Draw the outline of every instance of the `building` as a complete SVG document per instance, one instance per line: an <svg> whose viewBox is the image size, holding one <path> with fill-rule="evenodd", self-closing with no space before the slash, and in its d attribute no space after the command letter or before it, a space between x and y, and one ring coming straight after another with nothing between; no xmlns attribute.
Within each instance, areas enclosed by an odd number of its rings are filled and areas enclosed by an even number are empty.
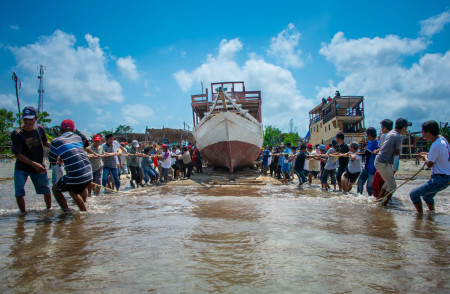
<svg viewBox="0 0 450 294"><path fill-rule="evenodd" d="M309 142L314 145L321 144L329 144L335 137L338 132L343 132L347 143L354 141L360 142L364 140L366 129L364 123L364 96L336 96L328 102L325 101L314 108L309 112L310 124L310 137Z"/></svg>

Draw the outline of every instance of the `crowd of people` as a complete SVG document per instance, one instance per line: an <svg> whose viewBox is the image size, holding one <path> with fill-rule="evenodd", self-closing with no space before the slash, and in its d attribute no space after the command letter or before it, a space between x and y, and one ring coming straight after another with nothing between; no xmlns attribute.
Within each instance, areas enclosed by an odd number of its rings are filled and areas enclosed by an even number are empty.
<svg viewBox="0 0 450 294"><path fill-rule="evenodd" d="M94 135L91 143L84 135L75 133L75 125L73 121L68 119L61 123L60 130L62 135L48 143L44 128L36 124L37 114L35 107L25 107L22 114L23 125L11 133L12 151L16 158L14 178L16 201L21 212L26 212L25 199L25 183L30 176L37 194L43 194L47 209L51 208L51 192L65 213L71 213L63 193L67 191L82 212L87 210L85 203L92 194L99 195L103 187L105 194L114 191L120 191L121 183L120 176L124 175L129 181L131 188L165 184L171 181L189 179L194 173L202 173L202 157L199 149L191 144L187 146L170 146L166 144L148 144L148 147L134 139L129 147L126 141L121 143L114 139L114 134L106 134L104 140L100 134ZM48 158L52 172L51 186L44 161L44 147L50 148Z"/></svg>
<svg viewBox="0 0 450 294"><path fill-rule="evenodd" d="M346 143L344 134L340 131L329 145L321 145L303 144L299 147L291 146L290 142L283 146L263 148L260 155L261 169L261 174L278 178L284 184L292 182L295 174L298 178L298 185L311 184L314 178L319 179L323 190L329 191L333 184L333 191L350 192L355 184L359 194L363 194L365 188L369 196L375 196L378 202L385 206L389 203L397 187L394 175L399 168L400 156L402 149L402 136L406 131L409 124L405 118L398 118L395 123L388 119L381 121L381 133L378 137L375 127L369 127L366 131L367 142L362 146L357 142ZM431 211L435 210L434 203L434 196L441 191L449 186L450 176L450 146L446 139L439 135L439 125L434 121L428 121L422 124L422 133L424 138L432 143L428 153L421 152L418 157L424 159L426 167L431 168L432 174L431 180L411 191L410 197L412 202L419 213L423 212L421 196Z"/></svg>
<svg viewBox="0 0 450 294"><path fill-rule="evenodd" d="M173 146L152 144L147 146L133 139L130 147L126 142L118 143L112 134L107 134L104 139L99 135L94 135L91 144L84 135L76 135L74 122L68 119L62 122L60 128L62 135L48 143L44 128L36 124L37 116L36 108L25 107L22 114L24 124L11 133L12 151L16 158L14 174L15 193L17 204L21 212L25 212L25 183L30 176L37 194L43 194L47 209L51 209L51 192L64 212L71 213L63 193L67 191L82 212L87 210L85 203L91 194L99 195L103 186L104 191L119 191L121 186L120 175L124 173L132 188L156 185L174 180L190 178L194 168L196 173L202 173L202 157L199 149L194 146ZM262 172L278 178L285 184L292 182L294 175L298 177L299 185L310 184L314 178L319 178L323 190L329 190L332 184L335 191L351 192L353 185L357 184L357 192L362 194L365 186L368 194L376 197L383 205L387 205L397 187L394 176L399 164L399 158L402 148L402 135L407 131L408 123L406 119L400 118L394 123L390 120L386 119L381 122L382 133L378 139L376 129L370 126L366 132L368 140L364 151L356 141L347 145L343 132L338 133L328 146L322 145L303 144L298 148L288 143L284 146L264 149L261 154ZM430 210L434 210L434 196L440 191L448 187L450 179L450 147L446 139L439 135L439 125L434 121L427 121L422 126L423 137L432 143L429 152L418 154L432 171L431 179L411 192L410 197L419 214L423 212L422 197ZM52 170L52 187L50 185L44 160L44 147L50 149L48 157Z"/></svg>

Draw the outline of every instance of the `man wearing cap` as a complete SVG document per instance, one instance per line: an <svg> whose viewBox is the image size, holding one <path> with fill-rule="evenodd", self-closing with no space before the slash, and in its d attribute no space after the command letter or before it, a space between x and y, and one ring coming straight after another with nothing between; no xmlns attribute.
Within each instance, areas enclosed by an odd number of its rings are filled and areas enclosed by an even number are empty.
<svg viewBox="0 0 450 294"><path fill-rule="evenodd" d="M161 155L157 157L161 160L161 164L162 170L161 177L165 179L163 180L167 183L170 181L169 177L171 165L171 158L170 153L168 149L168 145L167 144L163 144L161 145L162 151L162 155Z"/></svg>
<svg viewBox="0 0 450 294"><path fill-rule="evenodd" d="M406 132L408 124L407 120L403 118L396 119L394 130L390 131L386 136L379 151L378 155L375 160L375 166L378 172L384 181L385 182L378 196L377 200L382 201L383 206L387 205L393 194L393 192L397 187L396 182L394 177L393 168L394 159L395 155L400 155L402 148L402 135Z"/></svg>
<svg viewBox="0 0 450 294"><path fill-rule="evenodd" d="M132 142L132 146L129 150L129 156L128 161L129 167L131 174L130 184L132 188L139 187L139 185L143 186L141 183L140 170L139 172L140 167L139 158L140 157L142 153L141 152L142 147L139 144L137 140L133 140ZM135 181L136 185L132 182Z"/></svg>
<svg viewBox="0 0 450 294"><path fill-rule="evenodd" d="M23 109L22 116L24 124L12 132L11 136L12 146L12 152L16 158L14 173L14 181L16 202L21 212L26 212L25 201L25 191L24 187L29 175L34 185L36 194L43 194L47 209L51 209L51 198L50 185L44 161L44 146L49 148L50 144L47 139L44 128L40 125L36 125L37 113L34 107L28 106Z"/></svg>
<svg viewBox="0 0 450 294"><path fill-rule="evenodd" d="M67 119L61 123L60 131L62 135L51 142L50 147L49 160L51 164L57 164L58 157L63 163L65 168L66 174L58 180L58 181L52 188L55 198L60 206L66 213L70 213L66 200L62 192L68 192L81 211L87 211L85 203L87 199L87 193L86 189L92 181L92 168L83 145L81 137L73 133L75 129L74 121Z"/></svg>
<svg viewBox="0 0 450 294"><path fill-rule="evenodd" d="M308 178L308 182L311 186L312 180L313 178L317 178L318 174L320 170L320 165L319 161L315 159L318 154L317 154L316 150L313 150L313 145L310 143L308 143L307 148L308 153L314 158L312 159L310 159L309 162L309 166L308 170L309 170Z"/></svg>
<svg viewBox="0 0 450 294"><path fill-rule="evenodd" d="M94 194L98 196L100 192L101 182L102 178L103 164L101 157L103 156L104 152L101 146L101 136L97 134L93 136L93 141L92 145L87 148L95 155L88 155L91 163L93 175L93 184L97 185L90 185L88 189L88 196L91 196L91 190L94 190Z"/></svg>

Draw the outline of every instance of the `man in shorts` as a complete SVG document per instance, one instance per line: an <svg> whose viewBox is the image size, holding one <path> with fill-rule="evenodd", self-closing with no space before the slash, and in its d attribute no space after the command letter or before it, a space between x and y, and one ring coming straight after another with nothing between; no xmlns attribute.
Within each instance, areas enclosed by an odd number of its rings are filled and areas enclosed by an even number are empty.
<svg viewBox="0 0 450 294"><path fill-rule="evenodd" d="M352 188L352 186L357 180L361 172L362 166L362 156L356 153L358 153L359 144L356 142L352 142L350 145L350 151L347 155L349 159L349 163L348 164L347 169L344 174L344 178L342 182L342 188L344 192L350 192Z"/></svg>
<svg viewBox="0 0 450 294"><path fill-rule="evenodd" d="M431 168L432 173L431 178L427 183L413 189L410 194L410 197L419 215L423 213L423 208L421 198L422 197L430 211L435 211L435 206L434 197L438 192L448 188L450 181L450 148L449 143L444 137L439 135L439 124L435 121L428 121L422 124L422 136L428 141L433 142L428 153L421 153L420 156L424 160L427 167Z"/></svg>
<svg viewBox="0 0 450 294"><path fill-rule="evenodd" d="M332 140L332 147L327 151L326 156L329 158L322 158L322 162L326 162L324 169L322 180L322 184L327 192L330 188L329 184L327 183L328 179L328 177L330 177L331 183L334 187L334 191L336 191L336 169L338 166L338 155L336 155L336 149L338 146L338 144L336 140Z"/></svg>
<svg viewBox="0 0 450 294"><path fill-rule="evenodd" d="M313 150L313 146L310 142L307 146L307 150L309 154L310 155L311 155L313 159L310 159L309 162L309 166L308 170L309 170L308 178L308 182L311 186L312 180L313 178L317 178L318 175L320 170L320 165L319 161L315 159L318 154L317 154L316 150Z"/></svg>
<svg viewBox="0 0 450 294"><path fill-rule="evenodd" d="M309 155L309 153L307 153L307 148L306 144L302 144L294 162L294 172L297 176L299 180L299 183L298 188L302 185L307 182L307 177L309 173L309 171L304 168L306 164L305 163L307 159L313 159L314 157L313 155Z"/></svg>
<svg viewBox="0 0 450 294"><path fill-rule="evenodd" d="M81 211L87 211L85 203L87 199L87 193L86 189L90 184L93 177L91 164L83 147L83 143L81 137L73 133L75 129L74 121L67 119L61 123L60 128L62 135L51 142L50 147L49 160L51 164L56 164L59 158L64 164L66 173L52 188L54 196L58 203L65 213L70 213L66 200L62 192L68 192Z"/></svg>
<svg viewBox="0 0 450 294"><path fill-rule="evenodd" d="M22 213L26 212L25 201L25 184L29 176L34 184L36 194L43 194L47 209L51 209L51 198L50 185L44 161L44 146L49 148L50 144L47 139L44 128L40 125L36 125L37 113L34 107L28 106L23 109L22 116L24 124L12 132L11 136L12 146L12 152L16 158L14 173L14 181L16 202L19 208Z"/></svg>

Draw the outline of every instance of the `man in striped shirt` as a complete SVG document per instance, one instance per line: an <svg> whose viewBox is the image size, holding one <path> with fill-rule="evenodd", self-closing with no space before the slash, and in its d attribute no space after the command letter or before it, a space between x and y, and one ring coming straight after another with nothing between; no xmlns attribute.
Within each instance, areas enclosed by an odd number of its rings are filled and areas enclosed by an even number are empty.
<svg viewBox="0 0 450 294"><path fill-rule="evenodd" d="M70 213L66 200L62 192L68 192L81 211L88 211L85 204L87 197L87 193L86 189L92 180L92 170L90 162L84 149L81 137L73 133L75 129L74 122L68 119L62 122L60 127L62 135L51 142L50 147L49 160L51 164L56 164L58 158L64 163L66 174L53 186L52 190L55 198L65 213Z"/></svg>

